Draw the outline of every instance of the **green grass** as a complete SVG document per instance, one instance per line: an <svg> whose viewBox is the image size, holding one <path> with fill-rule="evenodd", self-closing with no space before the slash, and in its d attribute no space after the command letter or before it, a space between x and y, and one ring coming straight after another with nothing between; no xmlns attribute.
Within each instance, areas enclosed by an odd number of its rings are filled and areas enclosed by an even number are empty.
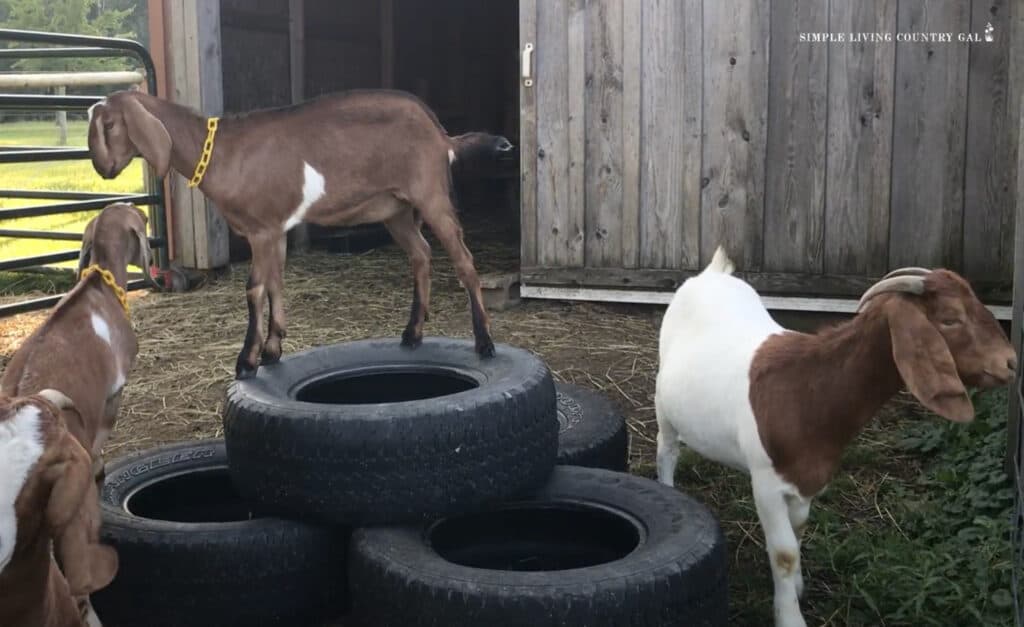
<svg viewBox="0 0 1024 627"><path fill-rule="evenodd" d="M801 605L809 625L854 626L944 626L963 625L1008 626L1012 624L1010 522L1013 503L1011 481L1003 471L1007 423L1006 392L998 391L975 397L977 419L969 425L954 424L932 415L919 415L916 406L903 404L867 429L847 452L839 472L824 493L814 500L802 550L806 589ZM772 625L772 581L747 477L703 459L685 448L677 470L677 486L704 501L719 515L729 545L731 626Z"/></svg>
<svg viewBox="0 0 1024 627"><path fill-rule="evenodd" d="M144 190L144 172L142 161L137 159L115 180L104 180L96 174L88 160L0 165L0 189L67 190L97 192L124 192L139 193ZM58 129L52 121L0 123L0 146L9 145L57 146L59 141ZM60 231L81 233L95 212L84 212L27 218L2 222L3 228ZM6 238L0 238L0 260L78 249L78 242ZM8 293L41 288L34 280L2 273L0 277L0 292ZM68 146L86 146L86 121L75 120L68 123ZM58 201L2 198L0 202L0 209L39 205ZM55 265L62 267L74 267L74 261ZM43 283L43 291L49 291Z"/></svg>

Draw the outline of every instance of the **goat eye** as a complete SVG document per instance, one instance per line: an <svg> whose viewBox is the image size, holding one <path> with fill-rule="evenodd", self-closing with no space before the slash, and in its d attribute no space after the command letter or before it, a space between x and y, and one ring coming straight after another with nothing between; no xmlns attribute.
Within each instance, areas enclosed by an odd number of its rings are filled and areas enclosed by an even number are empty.
<svg viewBox="0 0 1024 627"><path fill-rule="evenodd" d="M113 128L114 124L113 122L104 122L103 125L104 129L109 131Z"/></svg>
<svg viewBox="0 0 1024 627"><path fill-rule="evenodd" d="M958 319L952 318L949 318L941 320L941 325L948 327L952 327L961 324L961 321Z"/></svg>

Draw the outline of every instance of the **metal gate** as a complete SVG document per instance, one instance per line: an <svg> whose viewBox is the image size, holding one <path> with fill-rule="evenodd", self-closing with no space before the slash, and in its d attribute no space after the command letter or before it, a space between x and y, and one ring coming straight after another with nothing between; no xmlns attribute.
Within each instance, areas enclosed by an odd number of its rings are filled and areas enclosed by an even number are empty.
<svg viewBox="0 0 1024 627"><path fill-rule="evenodd" d="M102 193L78 191L0 189L0 198L53 200L53 203L0 210L0 226L20 218L98 210L113 202L127 202L150 207L150 241L156 266L163 272L168 266L165 205L162 180L147 167L147 193ZM0 48L0 59L109 57L133 57L143 64L149 93L157 96L155 68L148 52L139 42L125 39L5 29L0 29L0 42L7 41L47 45L43 47ZM0 93L0 110L33 112L70 110L83 111L102 99L103 95L36 95ZM4 164L89 159L87 148L57 148L30 146L0 146L0 173ZM0 272L33 267L76 259L79 253L77 249L0 261ZM81 241L82 235L76 233L0 228L0 236L6 237L70 241ZM0 305L0 317L53 306L64 294ZM128 282L128 290L147 287L145 280L137 279Z"/></svg>

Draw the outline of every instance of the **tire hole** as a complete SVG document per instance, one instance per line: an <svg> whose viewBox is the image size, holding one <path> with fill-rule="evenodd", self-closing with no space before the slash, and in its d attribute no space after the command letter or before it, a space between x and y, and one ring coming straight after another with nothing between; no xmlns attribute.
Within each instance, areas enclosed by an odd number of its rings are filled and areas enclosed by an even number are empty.
<svg viewBox="0 0 1024 627"><path fill-rule="evenodd" d="M332 375L304 384L294 392L297 401L326 404L370 404L415 401L451 395L478 387L478 382L463 374L447 369L422 369L395 368L379 370L363 370Z"/></svg>
<svg viewBox="0 0 1024 627"><path fill-rule="evenodd" d="M184 523L219 523L243 521L259 517L235 490L226 467L210 469L184 473L156 480L141 487L127 496L123 507L134 516L151 519Z"/></svg>
<svg viewBox="0 0 1024 627"><path fill-rule="evenodd" d="M639 546L641 539L639 524L617 512L600 507L581 504L552 502L512 504L492 511L445 518L428 529L428 541L441 557L450 562L468 567L509 571L556 571L595 566L624 558Z"/></svg>

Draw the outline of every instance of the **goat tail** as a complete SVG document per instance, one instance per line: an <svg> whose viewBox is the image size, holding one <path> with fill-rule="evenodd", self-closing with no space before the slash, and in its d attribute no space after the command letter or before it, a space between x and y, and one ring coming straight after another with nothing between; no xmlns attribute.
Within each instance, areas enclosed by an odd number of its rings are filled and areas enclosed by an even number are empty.
<svg viewBox="0 0 1024 627"><path fill-rule="evenodd" d="M723 245L719 245L716 250L709 265L707 266L706 271L710 271L727 274L731 274L735 271L735 266L733 262L728 256Z"/></svg>
<svg viewBox="0 0 1024 627"><path fill-rule="evenodd" d="M504 136L478 132L470 132L463 134L449 137L451 148L449 155L449 162L471 162L479 159L494 158L510 151L515 147Z"/></svg>

